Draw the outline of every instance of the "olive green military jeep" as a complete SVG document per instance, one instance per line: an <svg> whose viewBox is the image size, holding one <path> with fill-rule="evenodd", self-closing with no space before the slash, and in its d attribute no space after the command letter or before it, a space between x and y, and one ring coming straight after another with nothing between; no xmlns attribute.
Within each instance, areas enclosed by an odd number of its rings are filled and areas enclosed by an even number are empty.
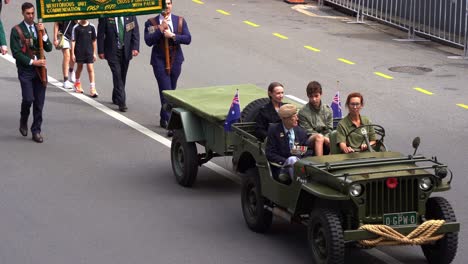
<svg viewBox="0 0 468 264"><path fill-rule="evenodd" d="M171 147L171 159L174 173L179 184L188 187L194 183L198 166L215 156L232 156L233 167L242 179L241 195L242 209L247 227L256 232L265 232L271 227L273 215L279 216L290 222L297 222L307 226L309 245L315 263L344 263L345 245L361 245L365 248L380 245L420 245L429 263L451 263L457 251L459 225L456 221L455 214L450 204L445 198L431 196L437 192L448 191L453 177L447 167L436 159L415 154L420 142L416 138L413 143L414 154L406 155L388 150L383 143L385 132L382 126L373 125L379 137L376 151L371 148L369 152L339 154L337 149L331 148L331 155L303 158L294 164L294 178L289 184L279 181L265 155L265 143L258 140L254 135L255 125L252 121L260 105L269 100L260 92L252 95L248 100L244 99L243 122L234 124L232 132L225 132L222 127L234 90L217 87L211 89L168 93L167 97L174 106L169 127L176 130ZM226 107L216 110L193 99L201 92L203 101L209 92L215 92L217 101L228 101ZM205 146L205 153L199 154L196 145ZM223 100L220 95L227 92L228 96ZM335 143L333 134L331 138L332 147ZM367 133L360 133L365 141ZM245 92L256 89L249 87ZM190 99L184 97L191 93Z"/></svg>

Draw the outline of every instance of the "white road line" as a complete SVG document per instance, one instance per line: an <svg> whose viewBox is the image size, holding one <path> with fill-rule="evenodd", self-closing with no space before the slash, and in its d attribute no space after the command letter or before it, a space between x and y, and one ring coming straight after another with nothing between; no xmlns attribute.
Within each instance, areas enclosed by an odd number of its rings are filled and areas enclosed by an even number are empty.
<svg viewBox="0 0 468 264"><path fill-rule="evenodd" d="M48 76L49 83L54 86L84 102L110 116L156 141L169 148L171 147L171 141L121 114L96 101L84 94L79 94L67 89L62 88L62 83L50 76ZM240 179L237 175L226 169L210 161L202 165L208 168L224 177L228 178L238 184L240 184ZM403 263L383 252L377 249L371 249L366 252L374 256L388 264L403 264ZM303 104L308 102L292 95L286 95L286 97ZM14 59L11 55L7 54L0 57L1 57L12 63L16 63Z"/></svg>
<svg viewBox="0 0 468 264"><path fill-rule="evenodd" d="M156 141L169 148L171 147L171 141L164 137L145 127L121 114L111 109L86 95L76 93L72 90L62 88L62 83L50 76L48 76L49 83L54 86L84 102L108 115L112 117L134 129ZM206 162L204 166L216 172L237 183L241 183L239 177L235 174L216 164L212 162ZM15 59L11 55L7 54L1 57L12 63L15 63Z"/></svg>

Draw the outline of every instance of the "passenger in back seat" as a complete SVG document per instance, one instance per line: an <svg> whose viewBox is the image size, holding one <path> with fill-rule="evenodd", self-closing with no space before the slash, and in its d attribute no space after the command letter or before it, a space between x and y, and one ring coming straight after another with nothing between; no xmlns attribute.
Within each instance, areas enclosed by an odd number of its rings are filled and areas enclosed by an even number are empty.
<svg viewBox="0 0 468 264"><path fill-rule="evenodd" d="M307 97L309 98L309 102L300 110L298 115L299 119L299 125L307 131L308 139L308 145L314 149L315 156L322 156L324 153L324 148L326 155L329 151L330 145L329 133L333 130L333 114L329 105L323 104L321 100L322 90L321 84L316 81L311 81L306 88Z"/></svg>
<svg viewBox="0 0 468 264"><path fill-rule="evenodd" d="M270 99L270 102L266 104L260 109L258 114L256 120L255 134L258 139L262 141L267 137L269 125L273 123L278 123L282 120L279 118L278 113L279 108L283 105L282 101L284 96L284 87L281 83L277 82L271 82L268 88L268 95Z"/></svg>

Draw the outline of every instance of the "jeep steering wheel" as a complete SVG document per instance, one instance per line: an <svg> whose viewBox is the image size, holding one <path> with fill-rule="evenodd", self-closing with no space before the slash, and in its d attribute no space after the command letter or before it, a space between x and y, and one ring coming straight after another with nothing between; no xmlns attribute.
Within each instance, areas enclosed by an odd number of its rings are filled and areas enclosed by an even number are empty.
<svg viewBox="0 0 468 264"><path fill-rule="evenodd" d="M377 137L376 140L376 144L377 148L375 148L379 151L381 151L382 146L385 152L386 148L384 144L383 145L383 140L385 136L385 130L382 126L374 124L369 124L371 125L362 125L353 129L346 134L346 145L354 149L360 149L360 148L363 143L367 143L363 134L357 132L363 130L361 129L365 129L366 133L368 134L370 129L368 128L373 128ZM361 143L357 146L350 145L349 138L352 134L356 134L360 136L362 139ZM372 146L369 145L367 150L373 152L371 151L375 151Z"/></svg>

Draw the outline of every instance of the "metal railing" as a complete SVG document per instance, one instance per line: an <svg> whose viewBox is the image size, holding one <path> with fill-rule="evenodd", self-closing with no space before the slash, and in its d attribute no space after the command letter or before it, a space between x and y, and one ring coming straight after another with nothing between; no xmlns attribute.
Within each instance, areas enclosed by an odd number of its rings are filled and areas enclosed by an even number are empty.
<svg viewBox="0 0 468 264"><path fill-rule="evenodd" d="M369 17L407 31L408 31L408 39L414 40L416 34L425 37L432 38L464 48L464 57L468 56L468 45L467 41L468 23L468 0L321 0L318 4L322 4L324 1L352 11L356 13L357 22L362 22L365 17Z"/></svg>

